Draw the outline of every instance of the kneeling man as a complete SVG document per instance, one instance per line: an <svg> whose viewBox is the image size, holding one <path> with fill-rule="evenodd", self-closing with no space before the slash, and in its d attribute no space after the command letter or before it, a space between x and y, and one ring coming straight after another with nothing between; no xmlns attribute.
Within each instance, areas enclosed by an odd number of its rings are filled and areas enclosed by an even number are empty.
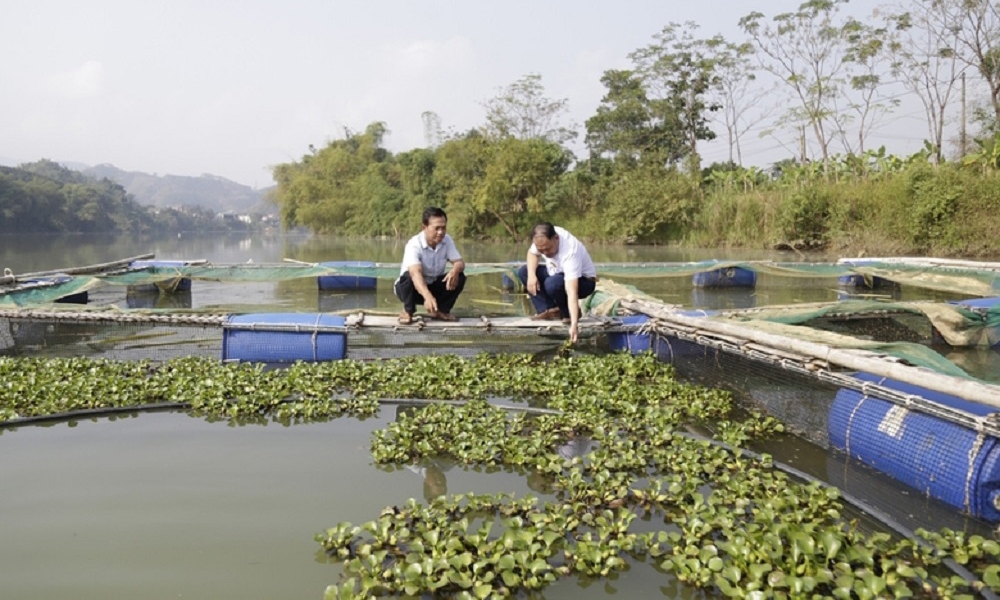
<svg viewBox="0 0 1000 600"><path fill-rule="evenodd" d="M532 319L568 319L570 342L574 343L578 340L580 312L579 299L588 297L596 290L596 268L583 244L566 230L545 221L535 226L532 233L532 244L527 253L526 264L519 269L519 277L526 289L537 313ZM540 265L540 257L545 257L545 266Z"/></svg>
<svg viewBox="0 0 1000 600"><path fill-rule="evenodd" d="M450 313L465 285L464 262L447 230L447 215L441 208L429 207L422 214L423 230L408 241L405 247L400 273L393 287L395 295L403 302L404 308L398 319L401 324L412 324L418 298L422 301L429 318L453 321L458 319ZM452 268L448 270L447 265L450 261Z"/></svg>

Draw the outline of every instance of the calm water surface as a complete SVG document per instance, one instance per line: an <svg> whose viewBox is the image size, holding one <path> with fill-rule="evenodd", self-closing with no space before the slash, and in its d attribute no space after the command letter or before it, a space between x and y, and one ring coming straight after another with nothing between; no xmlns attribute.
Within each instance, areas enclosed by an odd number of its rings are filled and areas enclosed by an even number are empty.
<svg viewBox="0 0 1000 600"><path fill-rule="evenodd" d="M87 236L81 235L42 236L34 235L0 237L0 266L18 274L101 263L151 253L159 260L206 260L215 264L280 263L286 259L311 263L347 260L395 263L400 261L405 240L348 239L328 236L251 234L185 235L179 237L149 238ZM615 281L631 285L666 302L697 308L735 308L839 299L835 281L760 275L756 290L719 290L691 289L690 277L620 278ZM269 284L224 284L196 281L189 298L182 299L192 308L227 307L238 297L240 306L257 310L313 311L332 308L321 305L330 300L318 294L314 280L305 279ZM775 251L696 249L657 246L627 246L591 245L587 247L596 263L661 262L691 262L705 260L770 260L778 262L831 262L840 257ZM455 311L462 315L504 310L500 303L518 304L507 309L508 313L531 309L529 304L500 296L501 275L473 276ZM492 263L524 260L526 245L459 242L459 248L468 263ZM372 308L397 311L399 306L388 285L379 285ZM953 296L906 287L895 296L901 300L943 299ZM92 292L92 303L125 302L122 290L110 287ZM158 306L169 308L170 298L163 297Z"/></svg>
<svg viewBox="0 0 1000 600"><path fill-rule="evenodd" d="M0 583L3 597L24 599L173 598L321 598L326 585L336 582L341 570L320 552L312 535L345 520L358 524L376 518L381 507L424 498L428 489L419 471L375 468L368 452L369 433L394 418L394 409L384 408L380 417L363 421L348 419L291 427L213 423L172 412L0 430ZM152 252L159 259L204 259L217 264L352 260L398 262L404 241L352 240L307 236L224 235L155 239L107 238L78 236L5 236L0 239L0 267L20 273L94 264ZM858 487L912 523L986 532L987 527L856 468L849 469L829 453L793 437L763 448L781 460L816 476ZM704 309L835 300L838 292L827 282L762 278L756 291L695 291L684 278L621 280L668 302ZM564 580L544 590L544 598L631 598L695 596L646 564L638 564L614 581ZM343 296L318 294L314 280L239 285L235 289L240 305L262 310L310 311L342 308ZM768 252L725 252L654 247L590 247L595 262L684 262L710 259L824 262L838 258ZM525 314L530 308L523 298L501 293L499 276L473 277L456 311L460 314ZM441 465L447 492L538 494L519 473L484 473ZM468 262L523 261L524 246L464 243L459 246ZM187 304L193 307L224 307L234 301L234 285L196 281ZM383 284L364 301L364 307L398 311L399 304ZM1000 372L991 352L955 357L985 372ZM125 302L121 289L105 288L95 295L101 303ZM932 293L903 289L901 299L938 299Z"/></svg>

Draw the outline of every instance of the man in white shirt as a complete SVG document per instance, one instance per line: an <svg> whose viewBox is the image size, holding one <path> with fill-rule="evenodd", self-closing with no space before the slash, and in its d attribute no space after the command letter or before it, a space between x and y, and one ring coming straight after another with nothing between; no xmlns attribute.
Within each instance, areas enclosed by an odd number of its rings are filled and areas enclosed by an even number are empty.
<svg viewBox="0 0 1000 600"><path fill-rule="evenodd" d="M451 311L465 285L464 262L447 230L447 216L444 210L437 207L427 207L422 216L423 230L410 239L405 246L400 274L393 286L395 295L404 303L404 309L398 318L401 324L412 324L418 298L422 301L429 318L451 321L457 320ZM450 261L452 267L449 271L446 266Z"/></svg>
<svg viewBox="0 0 1000 600"><path fill-rule="evenodd" d="M532 233L532 244L527 253L526 264L519 269L519 277L528 292L537 314L531 318L538 320L561 319L568 320L570 341L574 344L578 340L580 312L579 300L592 294L597 286L596 268L583 244L566 230L544 221L535 226ZM540 266L540 257L545 257L545 264Z"/></svg>

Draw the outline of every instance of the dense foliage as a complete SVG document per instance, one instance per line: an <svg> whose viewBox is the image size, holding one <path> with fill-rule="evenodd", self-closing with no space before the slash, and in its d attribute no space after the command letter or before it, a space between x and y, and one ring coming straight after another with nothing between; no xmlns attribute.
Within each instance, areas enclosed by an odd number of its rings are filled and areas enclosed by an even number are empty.
<svg viewBox="0 0 1000 600"><path fill-rule="evenodd" d="M199 207L169 208L160 209L141 205L120 185L106 178L97 180L48 160L43 160L14 168L0 167L0 233L156 233L188 231L205 231L225 229L244 229L245 223L218 219L216 213Z"/></svg>
<svg viewBox="0 0 1000 600"><path fill-rule="evenodd" d="M428 147L394 155L382 146L389 126L377 121L295 161L275 166L275 196L286 226L304 226L319 232L363 236L409 236L418 228L421 209L434 204L449 211L451 233L463 238L521 240L539 219L556 222L585 238L606 242L790 248L975 255L1000 253L1000 238L992 226L997 206L999 71L1000 9L985 0L911 0L877 10L867 20L840 14L847 0L807 0L797 10L768 17L756 11L738 20L747 40L734 43L720 37L697 38L694 23L665 25L649 44L629 54L633 68L605 70L600 80L606 93L584 125L586 156L575 156L567 144L577 136L575 126L558 122L567 113L567 101L547 99L538 74L527 75L484 103L487 118L479 128L443 135L436 114L424 113ZM926 108L927 134L924 151L902 158L870 146L871 133L892 117L901 97L908 95ZM972 112L979 133L960 138L953 160L947 161L944 124L955 110L957 85L968 74L988 89ZM743 167L743 138L754 129L795 151L768 169ZM699 152L703 142L724 138L731 159L702 169ZM767 115L760 105L775 103L775 114Z"/></svg>

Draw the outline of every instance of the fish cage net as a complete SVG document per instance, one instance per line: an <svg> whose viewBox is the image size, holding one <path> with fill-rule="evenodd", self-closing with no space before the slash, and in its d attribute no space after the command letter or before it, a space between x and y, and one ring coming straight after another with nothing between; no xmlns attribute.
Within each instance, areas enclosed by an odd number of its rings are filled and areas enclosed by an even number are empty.
<svg viewBox="0 0 1000 600"><path fill-rule="evenodd" d="M222 339L220 335L223 317L171 317L148 315L135 315L114 317L81 313L49 313L28 311L21 314L8 314L0 316L0 355L73 358L80 357L114 360L150 360L159 362L189 356L220 357Z"/></svg>
<svg viewBox="0 0 1000 600"><path fill-rule="evenodd" d="M925 511L927 502L941 502L971 516L1000 522L1000 419L993 419L993 408L974 414L963 402L959 382L955 383L956 403L933 391L887 383L885 377L868 377L847 366L796 352L792 346L780 348L710 329L714 320L671 322L650 309L649 314L594 320L582 332L576 352L651 352L672 365L681 381L731 392L741 409L760 412L782 421L789 435L780 438L784 444L801 444L799 455L813 457L794 466L843 488L877 480L887 472L905 485L916 512ZM469 319L459 327L446 324L384 325L394 317L362 315L359 320L321 313L281 314L281 323L258 322L258 316L21 311L0 313L0 355L163 361L192 356L276 363L315 359L352 359L371 360L430 354L531 353L545 357L566 345L566 328L559 322L512 325L503 319ZM904 328L913 340L930 340L932 328L923 314L907 313L846 317L830 313L804 319L811 330L824 328L877 338L889 331L894 340ZM875 487L891 500L901 487ZM867 443L868 455L855 451ZM642 303L625 304L626 311ZM325 336L335 343L319 342Z"/></svg>
<svg viewBox="0 0 1000 600"><path fill-rule="evenodd" d="M348 318L333 317L336 324L311 324L317 313L293 313L261 316L279 317L279 322L255 321L255 315L182 315L53 311L11 311L0 314L0 356L79 357L114 360L145 360L160 362L191 356L279 363L299 360L320 360L349 359L372 360L431 354L451 354L470 357L482 353L548 353L566 343L566 327L559 323L511 326L502 319L481 319L456 327L428 326L421 320L409 326L360 326ZM593 340L610 332L623 331L625 327L605 319L580 332L583 345L593 345ZM342 342L332 354L317 356L312 350L323 341L316 336L341 337ZM238 357L232 348L238 344L243 349ZM382 321L393 321L395 317L381 317Z"/></svg>

